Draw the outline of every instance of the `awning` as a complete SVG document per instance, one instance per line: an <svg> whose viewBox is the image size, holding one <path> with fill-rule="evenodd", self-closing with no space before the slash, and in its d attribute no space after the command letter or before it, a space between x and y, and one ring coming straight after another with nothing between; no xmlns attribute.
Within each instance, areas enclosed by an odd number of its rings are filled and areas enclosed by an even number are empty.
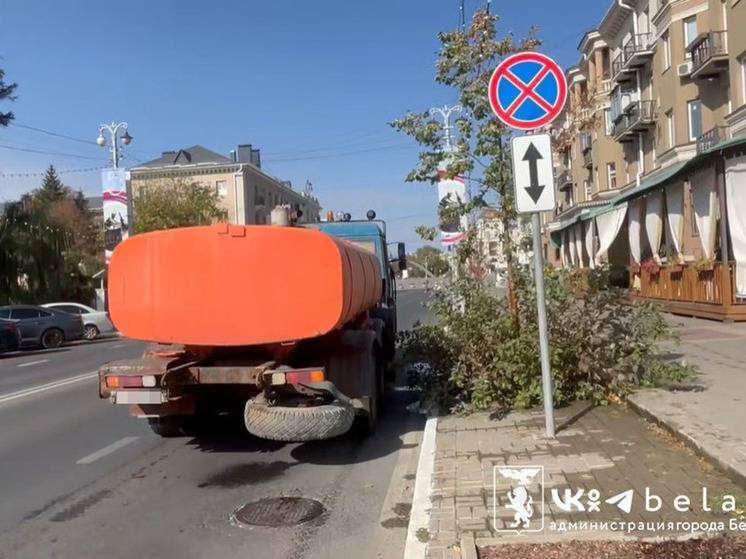
<svg viewBox="0 0 746 559"><path fill-rule="evenodd" d="M711 154L721 153L726 149L741 145L746 145L746 135L742 135L735 138L721 142L706 150L705 150L686 161L676 163L652 173L641 181L640 184L619 195L610 201L615 206L634 198L641 196L675 178L696 167L707 159Z"/></svg>
<svg viewBox="0 0 746 559"><path fill-rule="evenodd" d="M611 200L613 205L618 205L631 199L639 197L661 185L667 181L674 178L690 161L679 162L654 172L640 181L640 184L626 191L621 193L616 197Z"/></svg>
<svg viewBox="0 0 746 559"><path fill-rule="evenodd" d="M641 180L640 184L630 188L600 205L586 207L571 216L554 223L549 228L551 241L557 247L561 245L562 231L579 222L591 219L615 210L621 205L630 200L641 196L661 186L687 171L696 167L711 155L739 145L746 145L746 135L742 135L720 143L698 154L686 161L676 163L662 169L657 170Z"/></svg>

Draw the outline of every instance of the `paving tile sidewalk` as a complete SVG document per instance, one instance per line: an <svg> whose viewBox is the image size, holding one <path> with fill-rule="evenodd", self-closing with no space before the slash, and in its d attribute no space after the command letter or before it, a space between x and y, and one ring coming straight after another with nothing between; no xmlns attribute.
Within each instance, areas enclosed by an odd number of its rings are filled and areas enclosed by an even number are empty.
<svg viewBox="0 0 746 559"><path fill-rule="evenodd" d="M619 539L625 535L610 531L575 532L562 534L548 529L541 533L505 534L496 530L493 524L493 467L503 465L540 465L545 467L545 527L552 522L615 521L672 521L717 520L728 521L727 517L701 512L702 487L707 486L711 498L733 492L733 483L664 431L623 406L613 406L590 409L581 403L557 411L558 426L575 416L575 421L559 431L556 440L545 439L542 410L514 412L500 420L491 419L488 414L475 414L467 417L445 416L438 421L433 481L428 556L434 559L461 557L458 546L462 538L473 537L480 546L502 543L529 543L575 539ZM635 492L631 514L626 515L611 505L604 505L599 512L563 512L554 505L549 496L553 487L561 492L566 488L598 489L604 499L632 488ZM666 503L659 512L647 513L642 505L645 486L650 488ZM672 506L674 496L684 493L692 498L693 513L677 513ZM498 526L505 526L511 512L504 507L502 493L498 500ZM634 533L636 537L652 535L648 533Z"/></svg>
<svg viewBox="0 0 746 559"><path fill-rule="evenodd" d="M640 391L630 397L630 403L639 410L674 432L736 479L746 485L746 323L726 324L698 319L671 317L670 321L681 336L681 345L672 350L700 367L701 374L696 382L702 386L702 391L670 391L658 389Z"/></svg>

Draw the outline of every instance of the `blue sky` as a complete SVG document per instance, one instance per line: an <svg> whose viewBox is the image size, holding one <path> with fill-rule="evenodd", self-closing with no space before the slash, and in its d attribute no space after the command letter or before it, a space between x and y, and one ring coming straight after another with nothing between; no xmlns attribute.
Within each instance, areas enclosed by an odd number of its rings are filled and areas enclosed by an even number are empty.
<svg viewBox="0 0 746 559"><path fill-rule="evenodd" d="M0 39L0 65L19 86L17 102L3 103L2 110L13 109L18 124L42 128L80 139L95 140L99 123L126 119L135 138L124 164L130 166L158 155L160 151L199 144L225 154L238 143L251 143L262 150L264 169L300 188L308 178L325 208L348 211L360 217L371 207L390 222L391 239L417 244L414 225L435 223L436 193L432 186L403 182L416 157L418 148L385 124L408 110L421 110L457 101L453 92L433 82L438 30L452 29L458 22L458 0L294 1L223 0L210 3L185 0L105 2L98 0L2 0L2 35ZM578 61L577 44L584 31L600 19L609 4L604 0L492 1L493 11L501 15L500 31L522 36L535 24L545 44L542 50L566 66ZM40 177L8 177L7 173L40 172L51 162L62 171L105 165L106 152L96 145L64 139L13 126L0 130L0 145L66 155L43 154L0 148L0 201L12 199L38 185ZM99 191L99 172L64 173L64 182L91 195ZM468 15L484 2L466 0Z"/></svg>

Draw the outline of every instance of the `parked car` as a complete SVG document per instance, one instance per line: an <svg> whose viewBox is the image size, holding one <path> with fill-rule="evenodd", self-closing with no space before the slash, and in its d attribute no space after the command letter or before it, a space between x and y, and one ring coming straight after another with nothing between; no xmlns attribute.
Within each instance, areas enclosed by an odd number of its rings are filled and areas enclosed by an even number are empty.
<svg viewBox="0 0 746 559"><path fill-rule="evenodd" d="M0 318L14 322L20 332L20 347L34 347L53 348L61 346L65 341L71 341L81 338L85 332L81 315L75 315L61 311L30 305L9 305L0 307Z"/></svg>
<svg viewBox="0 0 746 559"><path fill-rule="evenodd" d="M81 316L84 324L84 338L90 340L94 339L100 336L116 333L116 331L106 312L102 311L98 311L86 305L78 303L64 302L50 304L41 305L46 308L62 311L72 314L77 314Z"/></svg>
<svg viewBox="0 0 746 559"><path fill-rule="evenodd" d="M16 324L10 320L0 319L0 353L14 351L18 350L20 346L20 333Z"/></svg>

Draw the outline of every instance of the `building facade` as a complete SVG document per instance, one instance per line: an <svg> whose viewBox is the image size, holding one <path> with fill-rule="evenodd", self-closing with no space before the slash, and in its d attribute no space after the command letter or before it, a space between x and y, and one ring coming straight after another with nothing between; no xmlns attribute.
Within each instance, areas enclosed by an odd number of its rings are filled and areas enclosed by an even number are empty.
<svg viewBox="0 0 746 559"><path fill-rule="evenodd" d="M579 46L580 62L566 72L571 91L565 113L554 129L558 206L553 214L544 216L547 259L559 265L592 267L602 262L629 269L629 281L640 297L657 299L682 312L722 318L746 318L746 177L746 33L746 0L614 0L595 29L585 34Z"/></svg>
<svg viewBox="0 0 746 559"><path fill-rule="evenodd" d="M214 189L220 199L222 208L226 210L230 222L240 224L258 224L269 223L271 209L278 205L288 205L293 210L302 212L299 222L310 222L319 221L321 208L317 199L313 197L310 189L302 193L294 190L289 182L278 180L261 169L260 151L249 145L240 145L227 156L222 155L197 145L189 148L163 152L161 157L130 169L129 183L133 197L141 196L150 188L156 188L165 181L197 182Z"/></svg>

